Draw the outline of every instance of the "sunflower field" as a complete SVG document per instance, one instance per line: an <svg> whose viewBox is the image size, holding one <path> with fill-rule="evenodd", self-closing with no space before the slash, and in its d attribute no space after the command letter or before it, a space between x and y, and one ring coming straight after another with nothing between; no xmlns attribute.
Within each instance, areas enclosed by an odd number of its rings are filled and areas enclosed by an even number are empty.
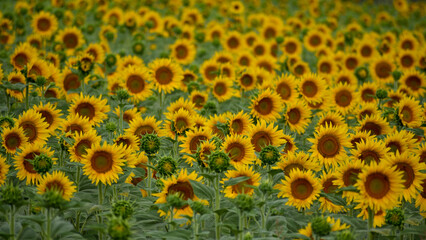
<svg viewBox="0 0 426 240"><path fill-rule="evenodd" d="M0 239L17 240L97 239L102 240L173 239L238 239L295 239L332 240L382 239L415 240L426 239L426 29L426 2L403 0L363 1L331 0L197 0L0 0Z"/></svg>

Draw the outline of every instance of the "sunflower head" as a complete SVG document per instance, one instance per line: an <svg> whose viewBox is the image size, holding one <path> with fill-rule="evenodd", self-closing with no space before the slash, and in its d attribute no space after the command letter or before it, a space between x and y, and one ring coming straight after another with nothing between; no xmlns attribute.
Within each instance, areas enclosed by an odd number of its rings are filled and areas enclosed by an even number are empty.
<svg viewBox="0 0 426 240"><path fill-rule="evenodd" d="M11 184L8 184L2 189L1 194L1 202L2 202L9 205L19 206L24 203L23 195L23 191L19 186L15 186Z"/></svg>
<svg viewBox="0 0 426 240"><path fill-rule="evenodd" d="M325 236L329 234L331 230L331 224L327 222L327 220L323 217L316 217L311 220L311 225L313 233L317 236Z"/></svg>
<svg viewBox="0 0 426 240"><path fill-rule="evenodd" d="M262 165L272 165L279 161L280 157L280 153L277 147L276 147L272 145L269 145L263 148L262 149L260 153L260 160L262 161Z"/></svg>
<svg viewBox="0 0 426 240"><path fill-rule="evenodd" d="M255 206L255 203L253 197L247 194L238 194L236 198L234 199L234 203L240 211L244 212L248 212L252 210Z"/></svg>
<svg viewBox="0 0 426 240"><path fill-rule="evenodd" d="M53 162L51 158L45 154L41 154L36 156L35 156L33 164L34 170L38 173L43 175L44 174L48 172L49 172L53 165Z"/></svg>
<svg viewBox="0 0 426 240"><path fill-rule="evenodd" d="M42 205L48 208L53 208L60 209L65 204L65 200L62 196L62 194L60 190L56 188L51 188L53 189L48 189L47 191L43 193L42 197L43 201Z"/></svg>
<svg viewBox="0 0 426 240"><path fill-rule="evenodd" d="M405 219L403 210L400 208L396 208L386 211L385 221L387 225L388 224L397 227L402 230L402 229L404 225L404 221Z"/></svg>
<svg viewBox="0 0 426 240"><path fill-rule="evenodd" d="M159 160L157 165L156 167L159 174L166 177L173 175L177 170L177 164L175 160L173 158L169 157L164 157Z"/></svg>
<svg viewBox="0 0 426 240"><path fill-rule="evenodd" d="M159 151L160 147L160 139L157 135L153 134L147 134L143 135L140 142L142 148L147 154L152 155L156 154Z"/></svg>
<svg viewBox="0 0 426 240"><path fill-rule="evenodd" d="M134 209L133 204L126 200L117 200L119 201L115 201L112 205L112 209L111 210L114 215L114 216L124 218L122 219L127 219L131 217L132 216L134 212Z"/></svg>
<svg viewBox="0 0 426 240"><path fill-rule="evenodd" d="M118 217L114 216L109 219L108 226L108 233L112 239L127 239L131 236L130 226L127 220L121 217Z"/></svg>
<svg viewBox="0 0 426 240"><path fill-rule="evenodd" d="M209 159L209 166L212 171L219 173L224 172L229 168L230 164L230 159L229 155L221 151L216 151L211 154L210 155L208 159Z"/></svg>

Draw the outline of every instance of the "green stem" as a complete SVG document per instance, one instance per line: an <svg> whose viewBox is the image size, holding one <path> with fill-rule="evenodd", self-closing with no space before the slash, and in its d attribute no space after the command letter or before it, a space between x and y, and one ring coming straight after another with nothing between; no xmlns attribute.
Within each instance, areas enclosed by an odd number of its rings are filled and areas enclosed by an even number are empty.
<svg viewBox="0 0 426 240"><path fill-rule="evenodd" d="M80 179L81 171L81 167L79 166L77 166L76 179L76 183L77 193L79 190Z"/></svg>
<svg viewBox="0 0 426 240"><path fill-rule="evenodd" d="M80 221L81 211L77 211L76 218L75 228L78 233L80 230Z"/></svg>
<svg viewBox="0 0 426 240"><path fill-rule="evenodd" d="M9 225L10 223L10 239L13 240L15 239L15 206L13 205L12 204L10 213L10 217L9 221L10 219Z"/></svg>
<svg viewBox="0 0 426 240"><path fill-rule="evenodd" d="M368 240L373 240L374 238L373 231L372 233L374 218L374 211L370 208L368 208Z"/></svg>
<svg viewBox="0 0 426 240"><path fill-rule="evenodd" d="M26 110L30 109L29 108L29 83L27 79L26 83L25 94L25 102Z"/></svg>
<svg viewBox="0 0 426 240"><path fill-rule="evenodd" d="M178 154L179 156L178 145L179 145L178 142L178 134L175 133L175 139L173 147L174 147L174 151L173 149L174 155L174 159L178 159L179 158Z"/></svg>
<svg viewBox="0 0 426 240"><path fill-rule="evenodd" d="M124 113L122 103L119 108L120 109L119 124L119 130L120 134L123 134L124 125L123 121L124 123L123 117L124 119Z"/></svg>
<svg viewBox="0 0 426 240"><path fill-rule="evenodd" d="M85 89L86 91L85 87L86 89L85 84L85 79L84 78L86 78L82 75L80 76L83 78L82 81L81 80L82 88L82 92L84 96L86 93L86 92Z"/></svg>
<svg viewBox="0 0 426 240"><path fill-rule="evenodd" d="M198 225L197 214L194 210L193 223L193 228L194 240L198 240L199 239L198 236Z"/></svg>
<svg viewBox="0 0 426 240"><path fill-rule="evenodd" d="M100 184L98 186L98 193L99 191L98 198L98 202L100 206L101 207L103 203L103 186L104 185ZM102 218L101 214L102 210L100 210L98 216L98 223L101 224L102 224ZM98 231L99 236L99 240L102 240L103 239L103 235L101 230Z"/></svg>
<svg viewBox="0 0 426 240"><path fill-rule="evenodd" d="M215 189L215 210L219 210L220 208L220 185L219 187L220 181L220 177L218 173L214 181ZM216 239L220 239L220 218L219 213L216 213L215 216L215 233Z"/></svg>
<svg viewBox="0 0 426 240"><path fill-rule="evenodd" d="M60 152L59 165L61 168L63 165L63 152L64 152L61 146Z"/></svg>
<svg viewBox="0 0 426 240"><path fill-rule="evenodd" d="M6 99L7 111L7 115L9 115L10 111L10 98L9 93L8 95L6 89L5 91Z"/></svg>
<svg viewBox="0 0 426 240"><path fill-rule="evenodd" d="M159 115L159 119L162 120L163 113L164 103L164 96L165 98L164 93L165 92L161 91L160 96L160 104Z"/></svg>
<svg viewBox="0 0 426 240"><path fill-rule="evenodd" d="M152 189L152 170L150 166L147 166L147 175L148 181L147 183L148 187L147 185L148 190L147 193L148 191L148 196L151 196L152 191L151 187ZM149 156L148 159L148 164L151 165L152 163L152 156Z"/></svg>
<svg viewBox="0 0 426 240"><path fill-rule="evenodd" d="M172 206L170 209L169 227L171 230L174 230L173 220L174 218L174 209Z"/></svg>
<svg viewBox="0 0 426 240"><path fill-rule="evenodd" d="M47 211L47 227L46 231L47 239L51 239L51 219L52 221L51 216L51 208L48 208Z"/></svg>
<svg viewBox="0 0 426 240"><path fill-rule="evenodd" d="M244 218L244 214L241 209L240 211L239 209L238 215L239 219L239 223L238 227L239 231L239 240L242 240L243 238L243 232Z"/></svg>

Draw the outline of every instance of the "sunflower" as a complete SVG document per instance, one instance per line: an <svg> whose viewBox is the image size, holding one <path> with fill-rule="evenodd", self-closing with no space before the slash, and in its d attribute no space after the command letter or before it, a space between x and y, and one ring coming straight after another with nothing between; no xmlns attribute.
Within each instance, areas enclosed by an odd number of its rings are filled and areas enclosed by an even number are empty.
<svg viewBox="0 0 426 240"><path fill-rule="evenodd" d="M166 179L160 179L163 186L164 184L163 190L159 193L154 193L153 196L159 197L154 204L163 204L167 202L167 196L171 194L179 194L183 200L201 201L203 204L207 205L208 203L204 200L199 199L195 194L194 189L191 184L190 180L200 182L203 178L198 176L194 171L188 174L187 169L182 169L178 172L177 176L173 175ZM189 205L190 204L186 204L181 208L173 208L173 214L174 218L183 218L184 215L191 216L193 215L193 211ZM160 210L159 210L161 217L167 214Z"/></svg>
<svg viewBox="0 0 426 240"><path fill-rule="evenodd" d="M384 159L387 154L389 150L383 141L377 140L372 135L365 140L361 139L359 143L357 144L355 148L350 151L352 155L353 156L357 159L361 160L363 164L368 165L372 164L372 162L379 163Z"/></svg>
<svg viewBox="0 0 426 240"><path fill-rule="evenodd" d="M266 55L267 56L256 57L256 61L255 66L264 69L271 74L274 74L276 69L277 70L278 70L277 59L274 58L274 57Z"/></svg>
<svg viewBox="0 0 426 240"><path fill-rule="evenodd" d="M56 41L62 43L63 43L67 53L68 54L70 55L74 50L80 47L84 44L84 39L81 30L76 27L68 27L60 31L56 37Z"/></svg>
<svg viewBox="0 0 426 240"><path fill-rule="evenodd" d="M234 167L239 166L246 164L251 164L255 160L256 156L255 156L253 147L250 143L249 139L242 135L228 135L224 140L222 147L222 151L228 154L230 158L230 162Z"/></svg>
<svg viewBox="0 0 426 240"><path fill-rule="evenodd" d="M223 180L223 182L230 180L233 178L244 177L249 177L249 179L238 183L234 185L226 186L224 190L225 197L233 199L237 197L238 195L243 193L245 194L252 195L254 192L254 187L260 186L260 174L255 172L252 168L247 165L238 165L234 166L236 170L229 170L225 173L225 177Z"/></svg>
<svg viewBox="0 0 426 240"><path fill-rule="evenodd" d="M335 173L336 179L332 182L340 188L352 186L357 182L359 174L361 173L363 168L364 168L364 164L359 160L355 158L351 157L346 159L345 160L336 170ZM346 198L347 202L349 203L353 201L357 196L358 198L358 194L357 192L347 191L343 191L343 197Z"/></svg>
<svg viewBox="0 0 426 240"><path fill-rule="evenodd" d="M19 70L23 70L25 66L29 63L35 58L37 57L37 49L36 49L29 44L27 43L20 43L14 50L14 51L10 58L10 62L14 67L15 69Z"/></svg>
<svg viewBox="0 0 426 240"><path fill-rule="evenodd" d="M241 111L237 114L233 114L232 118L231 116L228 123L230 133L233 134L239 134L239 135L243 134L247 134L248 131L253 122L253 121L247 113L244 113L244 111Z"/></svg>
<svg viewBox="0 0 426 240"><path fill-rule="evenodd" d="M6 163L6 159L1 156L0 157L0 186L2 186L7 178L7 174L9 170L10 167L11 166Z"/></svg>
<svg viewBox="0 0 426 240"><path fill-rule="evenodd" d="M232 113L230 112L225 112L225 113L217 115L218 114L210 115L208 120L206 124L206 127L215 135L223 140L225 137L225 133L222 129L217 126L222 125L226 125L229 119L232 115Z"/></svg>
<svg viewBox="0 0 426 240"><path fill-rule="evenodd" d="M317 50L320 47L325 44L324 34L319 31L320 30L315 29L308 31L308 32L304 37L303 42L304 40L304 45L307 50L313 52Z"/></svg>
<svg viewBox="0 0 426 240"><path fill-rule="evenodd" d="M70 90L77 89L80 87L81 83L84 80L77 74L72 72L71 69L64 69L61 74L60 81L58 84L61 89L66 92Z"/></svg>
<svg viewBox="0 0 426 240"><path fill-rule="evenodd" d="M290 37L286 37L282 45L282 50L285 55L292 56L296 55L297 56L301 54L302 50L302 45L300 41L295 37L289 36Z"/></svg>
<svg viewBox="0 0 426 240"><path fill-rule="evenodd" d="M194 154L196 153L198 148L203 141L207 141L212 138L213 135L212 135L211 131L205 128L197 128L199 129L194 129L187 132L185 137L182 141L182 144L179 146L182 148L181 152L183 153L190 154ZM192 162L192 158L188 155L184 155L185 160L186 159L190 162Z"/></svg>
<svg viewBox="0 0 426 240"><path fill-rule="evenodd" d="M377 136L380 135L385 135L389 133L390 133L391 129L388 122L383 118L379 115L378 114L374 115L367 116L361 121L360 122L360 126L356 129L359 131L368 131L372 134Z"/></svg>
<svg viewBox="0 0 426 240"><path fill-rule="evenodd" d="M197 90L193 90L190 95L189 97L191 101L196 109L201 110L206 102L207 102L208 98L208 93L206 92L202 92Z"/></svg>
<svg viewBox="0 0 426 240"><path fill-rule="evenodd" d="M60 110L56 108L56 106L50 103L43 104L41 102L40 105L32 107L43 116L41 117L44 118L44 122L48 124L47 131L48 129L51 134L53 134L56 129L61 125L63 119L61 117L62 115Z"/></svg>
<svg viewBox="0 0 426 240"><path fill-rule="evenodd" d="M392 61L390 61L387 57L381 56L383 57L378 57L371 60L370 67L370 69L369 69L373 79L377 81L380 84L385 83L389 83L393 82L392 72L396 69L396 68Z"/></svg>
<svg viewBox="0 0 426 240"><path fill-rule="evenodd" d="M140 138L144 135L147 134L159 134L160 130L161 121L156 121L155 117L154 116L150 116L145 118L138 117L129 122L129 128L125 130L126 132L127 133L132 134Z"/></svg>
<svg viewBox="0 0 426 240"><path fill-rule="evenodd" d="M422 180L421 185L422 189L420 193L418 194L416 198L415 205L420 211L423 217L426 211L426 178Z"/></svg>
<svg viewBox="0 0 426 240"><path fill-rule="evenodd" d="M200 68L200 72L202 76L205 83L212 83L218 75L219 69L219 65L215 60L211 59L212 60L208 60L204 61Z"/></svg>
<svg viewBox="0 0 426 240"><path fill-rule="evenodd" d="M324 79L321 77L315 74L309 73L302 75L299 85L298 89L303 98L308 102L319 102L321 98L325 95L325 90L326 92L325 86L327 85Z"/></svg>
<svg viewBox="0 0 426 240"><path fill-rule="evenodd" d="M356 47L357 53L359 57L362 61L366 63L371 60L378 55L378 53L376 49L377 44L374 39L372 39L369 37L364 37L362 40L357 43Z"/></svg>
<svg viewBox="0 0 426 240"><path fill-rule="evenodd" d="M288 202L286 202L286 205L290 205L296 207L299 211L302 207L304 209L308 208L309 209L313 202L313 201L317 199L321 190L321 185L319 184L319 180L316 179L313 172L309 170L307 171L302 171L298 169L293 169L295 170L291 171L289 176L285 177L285 180L281 180L282 184L277 184L274 188L279 189L278 197L288 197Z"/></svg>
<svg viewBox="0 0 426 240"><path fill-rule="evenodd" d="M407 70L414 69L418 61L418 59L417 61L418 56L417 54L411 51L404 51L399 53L398 52L397 60L398 66L403 70Z"/></svg>
<svg viewBox="0 0 426 240"><path fill-rule="evenodd" d="M168 120L163 127L163 134L168 137L175 139L176 135L181 136L188 130L193 129L191 128L195 125L194 124L192 117L189 112L182 108L179 109L179 110L173 113L166 113L166 119Z"/></svg>
<svg viewBox="0 0 426 240"><path fill-rule="evenodd" d="M379 115L381 113L379 109L377 108L377 104L374 102L369 102L367 103L362 103L360 104L360 108L356 109L355 110L357 117L358 120L361 121L366 117L369 116Z"/></svg>
<svg viewBox="0 0 426 240"><path fill-rule="evenodd" d="M105 51L102 46L101 44L97 43L92 43L88 45L84 51L84 52L89 54L93 56L94 57L94 61L98 63L103 63L103 62L105 58Z"/></svg>
<svg viewBox="0 0 426 240"><path fill-rule="evenodd" d="M423 143L419 145L418 144L417 149L413 150L414 153L419 160L419 163L426 163L426 144Z"/></svg>
<svg viewBox="0 0 426 240"><path fill-rule="evenodd" d="M403 76L399 79L399 83L405 88L410 90L410 95L411 95L417 98L423 96L425 92L424 86L425 88L426 84L426 76L422 73L416 70L411 69L413 70L409 70L403 71Z"/></svg>
<svg viewBox="0 0 426 240"><path fill-rule="evenodd" d="M170 45L171 50L172 52L171 54L174 59L179 63L185 65L189 64L194 60L196 53L196 48L194 44L190 41L185 39L178 39L174 44Z"/></svg>
<svg viewBox="0 0 426 240"><path fill-rule="evenodd" d="M385 224L385 220L386 212L385 210L375 210L374 213L373 223L373 227L376 228L380 227ZM367 206L363 204L360 204L354 208L357 209L361 209L361 211L357 216L358 218L367 219L369 218L369 215Z"/></svg>
<svg viewBox="0 0 426 240"><path fill-rule="evenodd" d="M344 64L342 64L345 69L351 72L355 71L356 68L361 65L361 60L359 56L355 54L346 54L343 59L342 62Z"/></svg>
<svg viewBox="0 0 426 240"><path fill-rule="evenodd" d="M167 107L167 111L171 113L175 113L176 112L180 109L182 108L190 113L191 116L195 115L198 113L193 109L195 109L195 105L189 100L182 97L179 98L179 99L173 102Z"/></svg>
<svg viewBox="0 0 426 240"><path fill-rule="evenodd" d="M288 74L284 75L285 74L282 75L276 79L275 84L275 91L281 98L284 103L290 103L294 101L297 97L296 86L297 88L297 81L293 75Z"/></svg>
<svg viewBox="0 0 426 240"><path fill-rule="evenodd" d="M39 58L34 58L28 63L27 68L27 76L32 78L35 79L39 76L46 77L44 78L49 78L51 74L51 66L45 61Z"/></svg>
<svg viewBox="0 0 426 240"><path fill-rule="evenodd" d="M334 105L336 110L344 115L345 115L351 111L358 103L357 95L355 92L356 87L353 85L341 84L339 84L333 88L330 95L331 97L330 102Z"/></svg>
<svg viewBox="0 0 426 240"><path fill-rule="evenodd" d="M90 148L86 149L87 153L80 163L84 164L83 169L85 175L87 175L90 180L97 185L100 181L104 184L110 185L118 180L118 174L122 174L123 170L121 166L123 166L125 161L123 153L122 148L115 145L111 145L104 143L103 145L97 144L92 144Z"/></svg>
<svg viewBox="0 0 426 240"><path fill-rule="evenodd" d="M123 119L126 123L130 124L130 122L138 117L140 113L139 113L137 108L135 107L124 111L123 114ZM116 107L114 112L117 116L118 118L120 115L120 108L118 107Z"/></svg>
<svg viewBox="0 0 426 240"><path fill-rule="evenodd" d="M326 220L331 226L331 231L334 232L339 231L350 228L350 226L344 223L342 225L340 219L335 220L334 218L328 217L327 216ZM306 227L298 230L299 233L311 239L314 237L312 229L312 224L310 221Z"/></svg>
<svg viewBox="0 0 426 240"><path fill-rule="evenodd" d="M327 124L333 127L346 127L346 125L345 121L343 117L339 112L327 111L325 112L323 112L320 116L320 118L317 124L317 128L320 126L326 127Z"/></svg>
<svg viewBox="0 0 426 240"><path fill-rule="evenodd" d="M102 99L102 96L96 98L93 96L85 96L81 93L78 97L74 98L72 103L68 110L71 116L76 115L83 117L88 118L90 124L97 126L107 118L106 112L107 113L111 110L108 104L106 99Z"/></svg>
<svg viewBox="0 0 426 240"><path fill-rule="evenodd" d="M232 64L230 63L225 63L220 65L220 70L219 68L220 74L221 76L232 79L235 79L235 70Z"/></svg>
<svg viewBox="0 0 426 240"><path fill-rule="evenodd" d="M16 123L18 126L22 128L30 144L38 143L42 143L46 142L48 137L49 137L48 125L47 123L43 121L42 115L35 110L34 109L30 109L22 114L17 120Z"/></svg>
<svg viewBox="0 0 426 240"><path fill-rule="evenodd" d="M199 114L194 114L196 115L191 115L193 116L194 126L194 127L198 129L206 127L207 125L208 120L203 116Z"/></svg>
<svg viewBox="0 0 426 240"><path fill-rule="evenodd" d="M411 50L415 51L419 49L419 46L418 48L419 43L416 38L412 33L407 31L402 31L404 32L400 35L398 43L398 49L405 50Z"/></svg>
<svg viewBox="0 0 426 240"><path fill-rule="evenodd" d="M225 34L225 30L223 26L217 23L214 23L213 25L207 28L206 29L206 41L212 41L216 39L222 39Z"/></svg>
<svg viewBox="0 0 426 240"><path fill-rule="evenodd" d="M329 56L325 57L322 57L318 60L317 65L317 70L318 74L324 75L326 76L333 75L338 71L338 67L334 60Z"/></svg>
<svg viewBox="0 0 426 240"><path fill-rule="evenodd" d="M255 62L255 59L253 55L247 50L242 50L237 53L237 54L235 62L239 65L238 66L243 68L245 67L249 68L253 66Z"/></svg>
<svg viewBox="0 0 426 240"><path fill-rule="evenodd" d="M113 7L115 8L108 9L106 13L103 16L103 22L114 27L115 27L118 25L122 25L124 21L123 17L123 13L124 14L122 9L118 7Z"/></svg>
<svg viewBox="0 0 426 240"><path fill-rule="evenodd" d="M232 88L232 79L225 77L220 76L216 78L215 77L211 91L213 92L212 93L219 102L222 102L228 100L234 96L235 94L235 89Z"/></svg>
<svg viewBox="0 0 426 240"><path fill-rule="evenodd" d="M2 144L5 149L7 153L14 154L15 154L17 149L23 149L28 142L28 139L25 134L24 129L19 126L15 126L12 128L4 128L2 132L1 139L3 140Z"/></svg>
<svg viewBox="0 0 426 240"><path fill-rule="evenodd" d="M418 159L415 158L413 154L409 152L405 152L401 154L398 151L396 154L388 155L385 159L386 165L390 168L396 167L396 170L402 173L402 178L404 187L402 193L402 197L405 201L410 202L414 198L415 198L419 190L423 187L421 186L422 182L426 177L424 173L426 169L426 163L419 163Z"/></svg>
<svg viewBox="0 0 426 240"><path fill-rule="evenodd" d="M76 192L76 188L66 175L62 172L58 171L53 171L53 173L52 174L48 173L42 177L37 185L37 189L39 194L43 194L48 191L51 190L55 191L55 190L60 192L63 199L69 201L72 197L73 193Z"/></svg>
<svg viewBox="0 0 426 240"><path fill-rule="evenodd" d="M92 145L99 144L101 141L101 136L97 135L96 131L94 130L90 130L86 132L76 132L75 136L74 137L74 142L72 146L69 146L68 150L70 154L70 161L73 162L79 162L81 163L83 158L84 158L87 153L87 149L91 149Z"/></svg>
<svg viewBox="0 0 426 240"><path fill-rule="evenodd" d="M188 69L185 69L183 73L183 78L181 82L180 89L185 92L189 91L188 90L189 83L194 82L198 79L198 76L192 71Z"/></svg>
<svg viewBox="0 0 426 240"><path fill-rule="evenodd" d="M307 108L306 104L301 100L297 100L287 104L287 106L286 111L284 115L287 125L289 126L292 131L295 131L300 134L303 134L306 128L310 122L311 114L311 110Z"/></svg>
<svg viewBox="0 0 426 240"><path fill-rule="evenodd" d="M222 45L226 51L237 52L241 49L244 49L244 45L243 37L239 32L235 31L231 31L227 33L227 34L222 40Z"/></svg>
<svg viewBox="0 0 426 240"><path fill-rule="evenodd" d="M416 128L421 126L423 118L422 110L421 106L418 101L411 97L407 97L403 99L398 103L397 107L398 111L398 115L404 125L405 125L412 128Z"/></svg>
<svg viewBox="0 0 426 240"><path fill-rule="evenodd" d="M211 58L213 59L218 63L220 64L233 63L234 57L234 55L232 53L224 51L220 51L222 52L215 52L214 56Z"/></svg>
<svg viewBox="0 0 426 240"><path fill-rule="evenodd" d="M28 43L33 47L38 50L41 50L42 46L43 39L38 35L32 34L27 37L27 43ZM3 44L9 44L3 40ZM13 37L9 37L9 38L13 38L14 35L10 35ZM7 34L6 36L8 36Z"/></svg>
<svg viewBox="0 0 426 240"><path fill-rule="evenodd" d="M375 102L377 101L375 97L376 92L378 88L377 84L373 83L365 83L359 88L358 93L360 95L360 99L364 102Z"/></svg>
<svg viewBox="0 0 426 240"><path fill-rule="evenodd" d="M284 133L272 124L262 120L259 120L256 125L251 125L247 134L256 152L260 152L262 148L266 146L271 145L279 147L285 143L285 137Z"/></svg>
<svg viewBox="0 0 426 240"><path fill-rule="evenodd" d="M165 93L169 93L180 86L180 82L182 81L183 77L183 72L179 64L176 63L169 59L155 59L149 66L152 72L150 79L155 85L158 91L164 91Z"/></svg>
<svg viewBox="0 0 426 240"><path fill-rule="evenodd" d="M20 83L25 84L26 82L25 76L20 72L10 72L8 76L8 81L13 84L18 83ZM7 89L6 92L11 96L15 98L19 101L22 101L24 97L22 92L18 90Z"/></svg>
<svg viewBox="0 0 426 240"><path fill-rule="evenodd" d="M137 56L127 55L129 56L126 56L118 58L117 63L117 71L121 72L122 71L127 70L125 69L132 66L135 67L140 67L144 68L145 67L143 59Z"/></svg>
<svg viewBox="0 0 426 240"><path fill-rule="evenodd" d="M267 89L269 90L262 91L256 98L252 99L252 103L250 107L252 116L262 119L268 122L274 121L278 119L283 108L283 106L281 102L281 99L278 94L273 92L274 91Z"/></svg>
<svg viewBox="0 0 426 240"><path fill-rule="evenodd" d="M50 38L58 28L58 23L56 17L52 14L48 12L42 11L40 11L33 17L32 22L32 28L36 34L37 34L45 38Z"/></svg>
<svg viewBox="0 0 426 240"><path fill-rule="evenodd" d="M196 159L199 166L203 168L207 168L208 166L208 156L216 150L216 145L214 141L202 141L199 145L196 152Z"/></svg>
<svg viewBox="0 0 426 240"><path fill-rule="evenodd" d="M18 171L16 175L20 180L26 179L26 184L37 184L41 180L42 176L38 173L35 170L32 163L30 161L34 160L34 158L38 155L44 154L51 158L53 157L54 152L50 148L46 147L39 143L28 145L19 153L15 156L14 161L14 165L16 170ZM54 163L56 159L52 159Z"/></svg>
<svg viewBox="0 0 426 240"><path fill-rule="evenodd" d="M284 175L288 177L293 170L298 169L302 171L308 171L306 170L316 171L320 169L320 168L319 164L312 159L309 154L306 153L302 151L300 152L290 152L289 151L287 155L282 155L279 162L277 162L277 166L272 168L276 169L280 169L283 171Z"/></svg>
<svg viewBox="0 0 426 240"><path fill-rule="evenodd" d="M61 126L61 130L67 134L69 136L71 136L77 133L81 133L86 132L92 129L92 125L90 123L88 118L80 116L81 115L69 115L66 120L64 120Z"/></svg>
<svg viewBox="0 0 426 240"><path fill-rule="evenodd" d="M322 187L322 191L327 194L332 193L333 193L338 189L338 185L337 185L333 182L338 179L337 178L336 173L332 172L327 173L323 172L321 177L320 180ZM338 213L343 211L344 210L344 206L338 205L335 204L326 197L320 197L319 199L320 205L319 209L325 212L327 211L331 213Z"/></svg>
<svg viewBox="0 0 426 240"><path fill-rule="evenodd" d="M136 186L144 179L148 176L147 166L148 162L148 158L145 153L146 152L140 152L136 155L134 165L133 169L134 168L139 168L144 170L144 176L140 175L136 176L136 174L132 171L129 175L125 181L125 182L133 185ZM147 194L146 190L142 189L140 189L141 192L144 198L148 195ZM156 175L156 171L155 170L151 172L151 177L156 178L155 173Z"/></svg>
<svg viewBox="0 0 426 240"><path fill-rule="evenodd" d="M359 178L354 186L360 190L360 197L355 200L364 206L368 207L374 211L382 210L383 211L395 207L398 203L398 199L400 194L404 188L402 176L402 173L395 168L397 167L390 167L385 164L376 164L374 161L371 165L364 167L362 172L359 174Z"/></svg>
<svg viewBox="0 0 426 240"><path fill-rule="evenodd" d="M415 148L416 144L417 146L416 139L414 133L404 130L400 130L402 131L395 131L387 135L385 139L384 140L385 144L389 149L389 153L395 154L398 152L402 154Z"/></svg>
<svg viewBox="0 0 426 240"><path fill-rule="evenodd" d="M124 85L127 90L130 94L137 101L142 101L152 95L151 84L147 81L150 77L148 71L144 67L136 66L131 66L126 68L121 72L121 76L124 81Z"/></svg>
<svg viewBox="0 0 426 240"><path fill-rule="evenodd" d="M264 56L268 54L267 50L268 46L268 43L263 40L256 40L251 47L255 58L259 57Z"/></svg>

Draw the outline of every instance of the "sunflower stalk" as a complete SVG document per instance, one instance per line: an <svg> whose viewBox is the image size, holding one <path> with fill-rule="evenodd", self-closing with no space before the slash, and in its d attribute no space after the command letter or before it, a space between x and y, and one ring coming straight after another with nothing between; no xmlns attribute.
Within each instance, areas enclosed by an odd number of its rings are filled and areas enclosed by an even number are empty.
<svg viewBox="0 0 426 240"><path fill-rule="evenodd" d="M103 188L102 184L99 184L98 187L98 202L100 206L100 208L103 204ZM100 209L98 214L97 221L98 219L98 224L102 224L102 218L101 214L102 210ZM101 240L103 239L103 235L101 230L98 231L99 240Z"/></svg>
<svg viewBox="0 0 426 240"><path fill-rule="evenodd" d="M169 225L169 229L172 230L174 230L173 220L174 218L174 214L173 210L174 212L174 207L171 206L170 209Z"/></svg>
<svg viewBox="0 0 426 240"><path fill-rule="evenodd" d="M150 166L149 165L147 168L147 177L148 179L147 184L148 192L148 196L151 196L152 190L151 191L152 185L152 170ZM148 164L151 165L153 163L152 159L154 157L150 155L148 158Z"/></svg>
<svg viewBox="0 0 426 240"><path fill-rule="evenodd" d="M47 239L52 239L51 236L51 220L52 222L51 216L52 218L51 208L49 208L51 207L47 208L47 218L46 235Z"/></svg>
<svg viewBox="0 0 426 240"><path fill-rule="evenodd" d="M125 104L121 103L120 102L119 112L120 110L119 123L119 133L122 134L123 134L124 130L124 119L123 121L124 116L124 112L123 105Z"/></svg>
<svg viewBox="0 0 426 240"><path fill-rule="evenodd" d="M214 178L215 198L215 210L219 210L220 208L220 185L219 187L220 182L220 178L219 174L217 174L215 180ZM220 239L220 218L219 213L216 213L215 216L215 233L216 239Z"/></svg>
<svg viewBox="0 0 426 240"><path fill-rule="evenodd" d="M175 133L175 137L173 145L174 150L173 151L174 155L174 159L179 159L178 144L179 146L178 141L178 135L179 134Z"/></svg>
<svg viewBox="0 0 426 240"><path fill-rule="evenodd" d="M29 82L27 76L26 78L25 93L25 106L26 108L24 109L28 110L29 108Z"/></svg>
<svg viewBox="0 0 426 240"><path fill-rule="evenodd" d="M79 166L77 166L76 175L76 189L77 193L79 191L79 187L81 174L81 167Z"/></svg>
<svg viewBox="0 0 426 240"><path fill-rule="evenodd" d="M239 232L238 235L239 233L238 237L239 235L238 239L240 240L243 240L243 236L244 236L243 232L244 220L244 212L241 210L238 211L239 223L238 228Z"/></svg>
<svg viewBox="0 0 426 240"><path fill-rule="evenodd" d="M198 236L199 232L198 227L199 229L198 224L197 213L198 212L194 211L193 220L193 234L194 240L198 240L199 239Z"/></svg>
<svg viewBox="0 0 426 240"><path fill-rule="evenodd" d="M10 217L9 221L10 229L10 239L13 240L15 239L15 206L13 205L11 205Z"/></svg>
<svg viewBox="0 0 426 240"><path fill-rule="evenodd" d="M368 211L368 240L373 240L374 238L374 233L372 232L374 219L374 212L369 206Z"/></svg>

